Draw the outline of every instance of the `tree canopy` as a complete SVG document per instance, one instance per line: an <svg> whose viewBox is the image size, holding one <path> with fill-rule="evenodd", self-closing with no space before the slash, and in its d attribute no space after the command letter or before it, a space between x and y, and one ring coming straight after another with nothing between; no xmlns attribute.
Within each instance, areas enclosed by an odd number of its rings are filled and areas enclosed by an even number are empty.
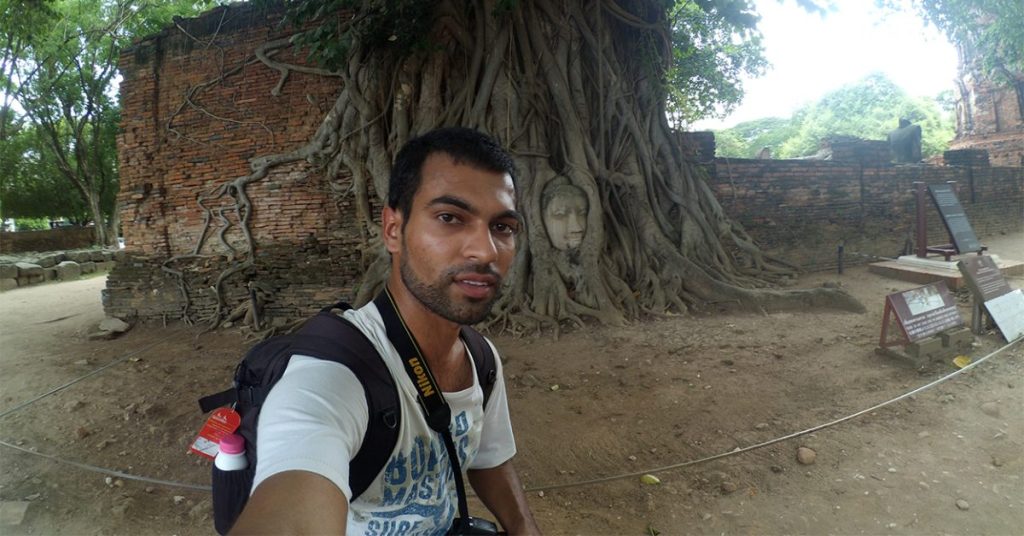
<svg viewBox="0 0 1024 536"><path fill-rule="evenodd" d="M940 155L946 148L955 134L950 110L942 108L945 98L941 95L934 99L911 97L882 74L873 74L859 81L824 95L817 101L798 110L789 118L769 118L743 123L716 133L718 155L752 159L763 147L770 147L774 158L790 158L814 155L818 150L820 141L828 136L839 135L878 140L884 140L889 132L897 128L899 119L904 118L922 127L922 153L924 157Z"/></svg>
<svg viewBox="0 0 1024 536"><path fill-rule="evenodd" d="M757 25L759 18L751 0L663 0L655 2L626 2L623 7L607 6L623 15L631 15L630 10L638 10L632 24L651 31L638 33L636 41L630 44L635 59L643 68L643 75L659 82L665 95L665 106L673 125L680 127L698 119L728 114L743 98L742 77L762 75L767 65ZM300 0L287 2L287 20L298 26L312 26L292 37L292 42L306 48L310 59L331 70L341 69L353 44L381 51L408 53L422 52L436 45L429 30L435 22L447 20L445 12L434 8L435 2L424 0L394 0L386 2L365 2L361 0L337 0L317 1ZM493 16L504 16L518 8L520 0L488 2ZM811 11L822 9L810 0L801 0L800 4ZM351 18L340 25L331 17L348 13ZM277 4L275 0L257 0L268 8Z"/></svg>
<svg viewBox="0 0 1024 536"><path fill-rule="evenodd" d="M115 202L118 183L115 139L119 113L116 97L117 61L121 49L137 36L152 34L170 23L173 16L196 14L210 4L206 2L153 2L125 0L0 0L0 38L6 43L0 63L0 83L3 98L0 121L0 141L7 145L0 155L4 168L13 171L5 175L0 186L4 214L60 216L95 222L97 243L112 243L117 236L118 220Z"/></svg>

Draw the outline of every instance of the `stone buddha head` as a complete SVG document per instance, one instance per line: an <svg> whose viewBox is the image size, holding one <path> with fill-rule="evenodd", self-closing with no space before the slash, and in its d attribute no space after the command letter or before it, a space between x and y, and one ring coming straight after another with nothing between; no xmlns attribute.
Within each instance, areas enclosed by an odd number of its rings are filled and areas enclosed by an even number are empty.
<svg viewBox="0 0 1024 536"><path fill-rule="evenodd" d="M564 177L560 177L553 180L545 187L542 197L543 220L550 242L558 250L569 250L577 248L582 242L587 229L588 200L584 191L571 183Z"/></svg>

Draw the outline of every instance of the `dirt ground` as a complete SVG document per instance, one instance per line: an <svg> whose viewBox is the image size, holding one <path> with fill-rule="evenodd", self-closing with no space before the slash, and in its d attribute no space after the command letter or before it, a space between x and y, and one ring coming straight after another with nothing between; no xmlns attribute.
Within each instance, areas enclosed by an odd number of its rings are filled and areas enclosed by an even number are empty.
<svg viewBox="0 0 1024 536"><path fill-rule="evenodd" d="M705 313L661 318L620 328L594 327L553 338L494 339L503 355L519 452L516 462L541 526L550 534L1022 534L1024 528L1024 345L1019 344L952 380L854 420L748 452L657 474L662 483L645 486L638 477L553 489L557 486L663 467L731 451L815 427L894 398L956 370L948 360L921 368L875 354L885 294L917 285L878 277L857 266L843 274L821 273L802 276L797 286L841 285L868 306L865 314L813 311L745 315ZM26 453L15 447L105 469L177 483L208 485L209 462L186 452L203 419L195 400L226 385L246 342L233 330L195 337L199 330L178 324L138 326L111 342L86 340L103 316L99 300L103 277L15 290L0 295L0 441L0 497L4 522L27 504L21 523L0 525L1 534L213 534L208 492L122 478ZM992 253L1024 259L1024 233L989 240ZM1005 344L996 332L978 338L971 357L980 358ZM20 408L22 404L111 363L96 374ZM800 464L795 454L802 445L817 453L814 464ZM1010 285L1024 288L1024 278L1015 277Z"/></svg>

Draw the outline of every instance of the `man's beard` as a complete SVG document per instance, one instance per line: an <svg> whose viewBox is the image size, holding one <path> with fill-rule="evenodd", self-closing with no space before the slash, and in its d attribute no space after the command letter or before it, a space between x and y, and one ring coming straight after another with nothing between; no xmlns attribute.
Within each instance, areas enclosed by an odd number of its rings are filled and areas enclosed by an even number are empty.
<svg viewBox="0 0 1024 536"><path fill-rule="evenodd" d="M402 281L414 297L418 299L428 310L452 322L462 325L471 325L481 322L489 315L491 307L500 295L501 285L501 276L487 265L468 264L447 269L432 283L420 280L411 269L408 258L408 251L404 247L400 263L400 273ZM475 300L468 297L464 303L454 303L447 291L454 282L455 275L473 273L490 275L496 278L493 296L489 299Z"/></svg>

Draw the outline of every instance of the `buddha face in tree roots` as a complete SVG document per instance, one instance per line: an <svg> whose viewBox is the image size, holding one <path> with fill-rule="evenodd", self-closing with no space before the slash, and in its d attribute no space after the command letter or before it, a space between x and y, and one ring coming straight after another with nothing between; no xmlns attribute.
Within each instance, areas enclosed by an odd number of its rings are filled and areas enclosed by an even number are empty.
<svg viewBox="0 0 1024 536"><path fill-rule="evenodd" d="M588 202L585 192L578 187L567 183L559 183L557 179L545 189L542 199L543 211L543 219L550 242L558 250L569 250L577 248L582 242L585 235L587 226Z"/></svg>

